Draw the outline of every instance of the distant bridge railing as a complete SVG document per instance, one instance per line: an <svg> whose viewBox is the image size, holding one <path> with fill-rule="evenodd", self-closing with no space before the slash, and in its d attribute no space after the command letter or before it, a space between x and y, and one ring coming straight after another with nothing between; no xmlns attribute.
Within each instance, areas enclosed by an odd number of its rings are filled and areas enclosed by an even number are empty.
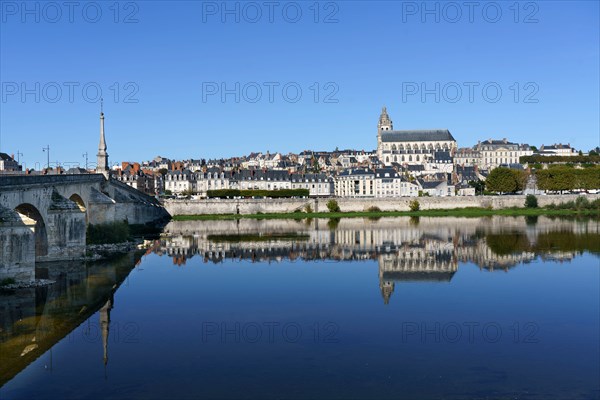
<svg viewBox="0 0 600 400"><path fill-rule="evenodd" d="M76 175L67 174L63 175L36 175L4 176L0 175L0 189L15 186L44 185L59 184L71 184L97 182L102 182L106 178L101 174L86 174Z"/></svg>

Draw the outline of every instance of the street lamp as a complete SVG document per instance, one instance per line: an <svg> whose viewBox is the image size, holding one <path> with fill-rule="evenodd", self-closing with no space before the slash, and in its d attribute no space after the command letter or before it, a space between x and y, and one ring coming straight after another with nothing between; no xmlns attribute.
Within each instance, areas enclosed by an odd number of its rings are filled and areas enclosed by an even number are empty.
<svg viewBox="0 0 600 400"><path fill-rule="evenodd" d="M48 145L42 149L43 151L47 153L47 169L51 168L50 167L50 146Z"/></svg>

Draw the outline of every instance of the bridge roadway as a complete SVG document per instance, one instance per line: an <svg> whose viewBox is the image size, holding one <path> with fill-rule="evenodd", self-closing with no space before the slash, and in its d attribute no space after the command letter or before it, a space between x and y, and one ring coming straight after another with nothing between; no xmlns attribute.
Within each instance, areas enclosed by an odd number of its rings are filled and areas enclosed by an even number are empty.
<svg viewBox="0 0 600 400"><path fill-rule="evenodd" d="M149 224L158 222L169 218L169 214L156 199L113 179L108 180L101 174L82 174L78 175L0 176L0 279L11 277L21 280L32 279L35 262L66 260L81 258L85 252L87 225L126 221L130 224Z"/></svg>

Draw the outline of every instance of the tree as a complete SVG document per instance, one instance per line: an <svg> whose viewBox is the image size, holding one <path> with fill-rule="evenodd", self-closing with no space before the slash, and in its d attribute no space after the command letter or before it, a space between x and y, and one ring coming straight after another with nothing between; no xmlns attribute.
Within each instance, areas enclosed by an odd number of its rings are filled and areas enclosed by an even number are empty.
<svg viewBox="0 0 600 400"><path fill-rule="evenodd" d="M419 201L415 199L415 200L410 201L409 206L410 211L415 212L420 210L420 205Z"/></svg>
<svg viewBox="0 0 600 400"><path fill-rule="evenodd" d="M519 180L519 176L516 172L520 171L515 171L508 168L498 167L493 170L488 176L486 180L486 188L490 191L502 193L513 193L519 190L520 185Z"/></svg>
<svg viewBox="0 0 600 400"><path fill-rule="evenodd" d="M163 176L164 177L168 172L169 171L165 168L162 168L158 170L159 174Z"/></svg>
<svg viewBox="0 0 600 400"><path fill-rule="evenodd" d="M530 194L526 196L525 203L525 207L528 208L537 208L538 206L538 201L536 196L532 194Z"/></svg>
<svg viewBox="0 0 600 400"><path fill-rule="evenodd" d="M330 213L331 212L339 212L341 211L339 205L337 201L332 199L333 200L329 200L326 205Z"/></svg>
<svg viewBox="0 0 600 400"><path fill-rule="evenodd" d="M539 189L550 191L563 191L575 189L577 185L575 169L571 167L559 165L561 166L554 166L550 168L536 171L537 182Z"/></svg>

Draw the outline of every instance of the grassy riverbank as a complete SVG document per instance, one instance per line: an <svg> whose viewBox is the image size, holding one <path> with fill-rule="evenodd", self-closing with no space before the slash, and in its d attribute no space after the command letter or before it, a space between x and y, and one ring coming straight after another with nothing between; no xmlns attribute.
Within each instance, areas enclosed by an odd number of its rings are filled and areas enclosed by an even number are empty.
<svg viewBox="0 0 600 400"><path fill-rule="evenodd" d="M498 215L499 216L585 216L600 217L600 210L589 210L534 208L518 208L498 209L474 208L443 209L410 211L373 211L351 212L314 212L308 213L304 212L284 213L246 214L248 215L236 214L215 214L193 215L177 215L172 218L177 221L202 220L223 220L248 219L295 219L318 218L372 218L410 216L421 217L443 217L447 216L458 217L469 217L473 218Z"/></svg>

